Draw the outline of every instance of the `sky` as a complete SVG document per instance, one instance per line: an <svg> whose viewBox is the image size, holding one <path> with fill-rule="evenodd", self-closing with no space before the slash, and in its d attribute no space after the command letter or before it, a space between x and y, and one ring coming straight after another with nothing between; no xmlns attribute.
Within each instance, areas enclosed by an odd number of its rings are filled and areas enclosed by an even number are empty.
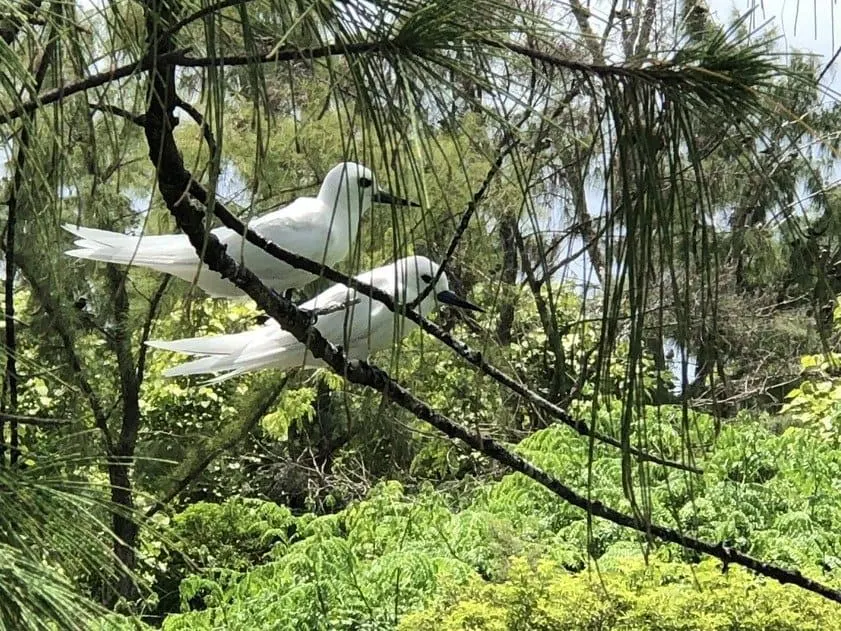
<svg viewBox="0 0 841 631"><path fill-rule="evenodd" d="M812 52L821 57L825 65L841 44L841 4L836 0L706 0L712 13L725 22L737 12L741 14L754 9L750 19L753 27L758 28L767 24L767 28L774 28L780 33L786 50L791 51L795 50Z"/></svg>

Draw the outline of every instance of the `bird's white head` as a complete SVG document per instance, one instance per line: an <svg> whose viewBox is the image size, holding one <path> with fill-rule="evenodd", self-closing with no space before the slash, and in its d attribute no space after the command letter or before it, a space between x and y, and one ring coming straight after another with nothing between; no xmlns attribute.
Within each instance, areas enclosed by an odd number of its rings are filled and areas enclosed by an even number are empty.
<svg viewBox="0 0 841 631"><path fill-rule="evenodd" d="M352 225L358 225L360 217L370 210L372 203L388 203L407 206L419 206L419 204L392 195L378 186L374 173L366 167L353 162L343 162L332 168L327 174L323 181L317 198L332 211L337 213L338 219L344 220L341 211L345 210Z"/></svg>
<svg viewBox="0 0 841 631"><path fill-rule="evenodd" d="M449 289L449 282L446 273L441 273L436 282L439 269L439 265L426 257L417 255L402 259L396 263L402 274L403 281L404 303L408 304L414 301L433 281L434 285L418 307L419 312L424 316L433 310L437 304L445 304L469 310L484 311L480 307L457 295Z"/></svg>

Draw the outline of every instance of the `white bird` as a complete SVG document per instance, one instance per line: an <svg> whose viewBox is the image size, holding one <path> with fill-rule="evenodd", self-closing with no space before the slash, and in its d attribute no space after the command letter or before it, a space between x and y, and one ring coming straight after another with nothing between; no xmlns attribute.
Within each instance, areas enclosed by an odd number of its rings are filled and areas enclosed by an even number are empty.
<svg viewBox="0 0 841 631"><path fill-rule="evenodd" d="M395 197L378 187L374 175L368 168L352 162L338 164L327 173L316 198L301 197L284 207L253 220L249 227L266 239L285 249L315 261L331 266L345 258L355 242L361 217L369 211L373 202L415 206L420 204ZM238 298L246 295L235 285L201 263L186 235L131 236L121 233L64 224L63 228L77 237L75 244L78 249L69 250L65 254L79 258L118 264L132 264L162 272L192 282L201 264L197 285L206 293L215 298ZM224 226L211 231L227 248L228 254L244 264L268 286L278 292L301 287L316 279L314 275L281 262L256 246L242 240L240 235Z"/></svg>
<svg viewBox="0 0 841 631"><path fill-rule="evenodd" d="M302 343L290 333L283 330L277 322L271 320L261 327L242 333L167 341L147 341L148 346L201 357L164 371L167 377L212 373L224 373L208 383L220 382L242 374L267 368L286 370L298 367L324 367L324 362L313 357ZM363 359L372 353L391 347L417 326L414 322L392 312L382 303L340 284L336 284L299 307L317 316L315 326L327 340L343 348L349 359ZM393 297L396 304L409 304L433 281L439 266L424 256L411 256L355 276L357 280L377 287ZM450 291L446 274L441 274L435 286L418 306L420 315L426 315L439 303L478 311L482 309Z"/></svg>

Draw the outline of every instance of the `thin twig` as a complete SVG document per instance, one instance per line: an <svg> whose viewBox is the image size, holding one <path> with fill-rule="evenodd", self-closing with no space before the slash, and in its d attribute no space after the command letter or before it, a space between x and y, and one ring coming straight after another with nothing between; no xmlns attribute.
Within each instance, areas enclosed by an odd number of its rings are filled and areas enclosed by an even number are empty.
<svg viewBox="0 0 841 631"><path fill-rule="evenodd" d="M162 38L168 37L175 34L182 29L192 23L200 19L223 9L240 5L253 1L254 0L222 0L222 1L208 5L189 15L177 22L172 26L163 31Z"/></svg>
<svg viewBox="0 0 841 631"><path fill-rule="evenodd" d="M834 53L832 57L818 75L817 79L817 83L820 83L824 77L833 65L841 55L841 47L839 47Z"/></svg>
<svg viewBox="0 0 841 631"><path fill-rule="evenodd" d="M184 111L200 126L205 140L208 145L211 163L213 162L217 155L219 148L212 131L206 123L202 114L191 104L179 98L177 102L177 106Z"/></svg>
<svg viewBox="0 0 841 631"><path fill-rule="evenodd" d="M145 374L145 368L148 351L148 347L145 343L149 338L158 308L170 281L171 275L165 275L152 298L142 330L136 370L138 385L142 384Z"/></svg>
<svg viewBox="0 0 841 631"><path fill-rule="evenodd" d="M340 302L313 309L301 309L312 318L314 323L320 316L342 311L360 303L361 299L357 297L352 299L345 300Z"/></svg>
<svg viewBox="0 0 841 631"><path fill-rule="evenodd" d="M426 285L416 298L408 304L407 308L413 310L426 298L436 285L448 266L460 241L461 240L478 205L485 197L492 181L500 170L504 160L519 143L517 139L512 137L510 133L506 133L500 142L496 159L489 169L481 185L469 201L447 249L445 256L432 281ZM521 125L528 117L527 112L517 126Z"/></svg>
<svg viewBox="0 0 841 631"><path fill-rule="evenodd" d="M0 412L0 420L5 421L12 421L23 425L44 426L61 426L73 423L73 419L59 418L50 418L24 415Z"/></svg>
<svg viewBox="0 0 841 631"><path fill-rule="evenodd" d="M125 118L141 127L145 126L145 119L143 115L136 114L117 106L105 104L89 103L88 105L91 109L119 116Z"/></svg>

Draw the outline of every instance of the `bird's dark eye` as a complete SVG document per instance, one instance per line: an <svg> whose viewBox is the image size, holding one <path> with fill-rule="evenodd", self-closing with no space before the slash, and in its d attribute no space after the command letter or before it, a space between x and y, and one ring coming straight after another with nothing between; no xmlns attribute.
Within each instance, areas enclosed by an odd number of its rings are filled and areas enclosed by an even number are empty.
<svg viewBox="0 0 841 631"><path fill-rule="evenodd" d="M371 179L363 177L359 179L359 186L362 188L366 188L370 187L374 184L373 183L372 179Z"/></svg>
<svg viewBox="0 0 841 631"><path fill-rule="evenodd" d="M423 274L419 277L426 283L431 283L433 277L428 274Z"/></svg>

